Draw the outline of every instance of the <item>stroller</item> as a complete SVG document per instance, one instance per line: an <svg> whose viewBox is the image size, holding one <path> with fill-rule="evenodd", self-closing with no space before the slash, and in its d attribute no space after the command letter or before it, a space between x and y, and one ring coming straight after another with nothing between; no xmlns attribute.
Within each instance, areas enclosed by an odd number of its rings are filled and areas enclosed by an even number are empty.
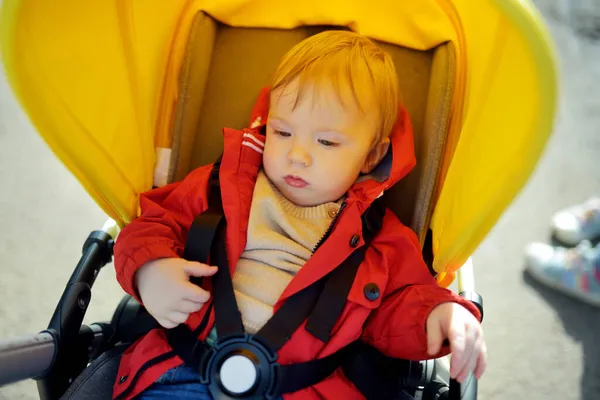
<svg viewBox="0 0 600 400"><path fill-rule="evenodd" d="M101 381L110 397L120 353L150 327L149 315L132 297L124 296L110 322L82 325L95 278L103 266L111 262L112 247L119 229L137 217L137 197L142 192L181 179L193 168L213 162L222 151L222 127L245 128L255 99L284 53L297 42L324 29L353 29L376 40L393 58L400 75L401 92L414 129L417 167L383 197L386 205L417 234L429 267L441 286L449 286L458 275L458 291L483 307L474 287L471 254L524 185L536 165L551 132L557 100L555 57L543 23L530 1L517 0L428 0L404 2L385 0L374 3L344 0L290 2L242 0L215 1L179 0L157 3L147 0L91 1L62 0L60 9L52 0L4 0L0 16L2 55L10 85L41 136L110 218L102 229L92 232L83 245L83 254L57 306L48 328L41 333L0 343L0 385L36 378L41 399L68 398L74 387L98 390L93 378L102 372ZM477 383L473 378L461 385L448 379L447 359L411 363L406 372L418 399L477 399Z"/></svg>

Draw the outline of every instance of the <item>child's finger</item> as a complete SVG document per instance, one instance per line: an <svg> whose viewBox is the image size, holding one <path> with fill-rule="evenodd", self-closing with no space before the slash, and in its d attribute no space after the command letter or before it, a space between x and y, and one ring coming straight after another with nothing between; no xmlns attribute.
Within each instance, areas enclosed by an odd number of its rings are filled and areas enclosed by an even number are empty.
<svg viewBox="0 0 600 400"><path fill-rule="evenodd" d="M465 362L462 368L459 372L456 379L461 383L465 382L467 379L470 373L474 370L476 363L477 359L475 355L471 352L469 354L465 356Z"/></svg>
<svg viewBox="0 0 600 400"><path fill-rule="evenodd" d="M167 315L167 319L172 322L178 325L186 322L189 316L189 314L178 311L172 311Z"/></svg>
<svg viewBox="0 0 600 400"><path fill-rule="evenodd" d="M163 327L167 329L170 329L176 327L178 324L172 322L172 321L162 318L157 318L157 322Z"/></svg>
<svg viewBox="0 0 600 400"><path fill-rule="evenodd" d="M487 347L484 342L482 345L482 349L479 355L477 362L476 368L474 374L476 379L480 379L487 367Z"/></svg>
<svg viewBox="0 0 600 400"><path fill-rule="evenodd" d="M185 272L188 276L201 277L205 277L214 275L218 269L217 267L213 266L208 266L208 265L196 262L188 262L184 267Z"/></svg>
<svg viewBox="0 0 600 400"><path fill-rule="evenodd" d="M464 329L464 325L462 328L463 329L452 327L449 333L449 338L451 349L451 360L450 377L455 380L464 367L466 359L465 349L466 345L466 338Z"/></svg>
<svg viewBox="0 0 600 400"><path fill-rule="evenodd" d="M482 343L482 339L479 330L474 327L466 326L466 343L464 359L465 361L464 365L461 371L459 372L458 377L459 382L464 382L468 377L470 373L474 371L480 352Z"/></svg>
<svg viewBox="0 0 600 400"><path fill-rule="evenodd" d="M196 285L188 282L184 287L182 295L183 299L189 300L196 303L206 303L210 298L210 293Z"/></svg>
<svg viewBox="0 0 600 400"><path fill-rule="evenodd" d="M181 312L187 313L189 314L197 311L201 309L204 303L192 301L187 299L182 299L179 305L177 310Z"/></svg>

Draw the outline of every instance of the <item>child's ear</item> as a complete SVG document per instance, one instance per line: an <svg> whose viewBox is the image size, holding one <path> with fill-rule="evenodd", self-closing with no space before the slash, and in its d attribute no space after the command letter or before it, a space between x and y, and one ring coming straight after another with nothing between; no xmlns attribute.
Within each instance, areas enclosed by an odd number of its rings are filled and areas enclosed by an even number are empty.
<svg viewBox="0 0 600 400"><path fill-rule="evenodd" d="M388 136L377 143L369 153L365 161L363 168L361 169L361 173L366 174L370 173L380 162L384 158L388 151L390 144L390 140Z"/></svg>

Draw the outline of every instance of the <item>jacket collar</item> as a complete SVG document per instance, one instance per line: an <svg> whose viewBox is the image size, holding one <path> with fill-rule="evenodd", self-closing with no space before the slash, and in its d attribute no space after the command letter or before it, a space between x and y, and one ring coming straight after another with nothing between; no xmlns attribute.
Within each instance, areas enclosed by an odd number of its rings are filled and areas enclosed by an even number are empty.
<svg viewBox="0 0 600 400"><path fill-rule="evenodd" d="M404 108L400 108L398 119L390 136L390 148L387 154L373 171L369 174L361 176L353 186L349 189L349 198L354 198L359 204L363 204L361 208L367 207L377 198L403 178L413 169L416 164L416 159L414 151L414 140L411 122L407 112Z"/></svg>
<svg viewBox="0 0 600 400"><path fill-rule="evenodd" d="M349 236L356 235L361 227L361 216L372 202L406 175L415 166L415 160L412 127L406 111L401 108L398 120L390 137L391 144L389 152L371 174L360 177L349 190L343 215L334 226L329 237L322 246L292 280L279 299L278 303L313 283L328 273L338 265L355 249L348 244ZM227 239L230 268L235 266L245 247L247 226L254 185L258 171L261 166L265 137L265 124L268 113L268 91L263 90L255 107L249 125L254 127L241 130L224 129L224 141L225 147L220 177L222 188L228 194L238 193L223 197L223 204L228 223ZM253 190L239 190L247 185ZM361 237L359 245L365 244Z"/></svg>

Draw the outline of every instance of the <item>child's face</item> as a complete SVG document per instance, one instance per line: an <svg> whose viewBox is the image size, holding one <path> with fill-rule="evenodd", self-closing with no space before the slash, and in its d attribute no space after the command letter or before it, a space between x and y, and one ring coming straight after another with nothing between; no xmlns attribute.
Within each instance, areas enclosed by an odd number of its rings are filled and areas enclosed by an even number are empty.
<svg viewBox="0 0 600 400"><path fill-rule="evenodd" d="M313 98L314 92L307 88L294 110L294 103L297 97L298 83L294 82L285 88L281 88L272 92L267 127L267 133L263 161L265 172L269 178L286 198L299 206L311 206L336 201L344 195L356 180L361 172L368 172L380 158L375 160L372 151L378 124L378 116L375 108L362 112L351 99L341 104L334 92L324 94L324 90L319 92L319 98ZM352 96L351 89L347 89L348 96Z"/></svg>

